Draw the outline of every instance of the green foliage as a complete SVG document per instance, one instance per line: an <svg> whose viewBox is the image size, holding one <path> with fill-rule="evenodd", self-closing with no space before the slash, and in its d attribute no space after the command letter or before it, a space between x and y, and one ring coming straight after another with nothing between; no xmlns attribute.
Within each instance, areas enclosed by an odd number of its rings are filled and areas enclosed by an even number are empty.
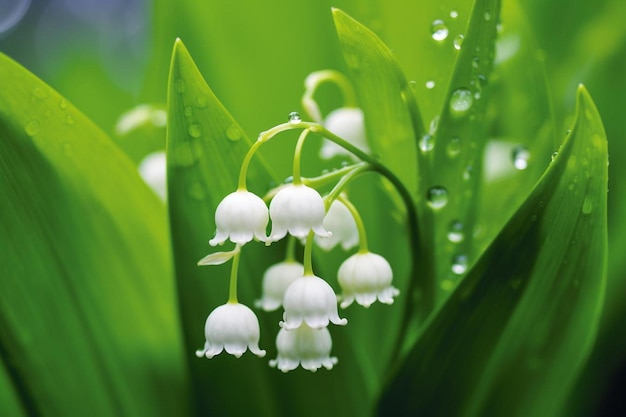
<svg viewBox="0 0 626 417"><path fill-rule="evenodd" d="M0 339L4 373L10 376L15 394L27 414L48 415L83 415L95 409L106 415L169 415L186 407L186 369L182 360L168 250L164 207L141 181L134 166L106 135L61 96L7 57L0 55L0 76L4 81L0 104L0 194L3 202L0 234L3 277L0 281Z"/></svg>
<svg viewBox="0 0 626 417"><path fill-rule="evenodd" d="M620 182L611 182L607 205L607 140L625 134L616 93L623 85L624 9L617 0L576 8L562 0L553 3L486 0L313 2L296 6L286 0L274 4L154 0L146 69L135 69L129 80L141 73L141 94L121 90L92 52L54 56L65 71L55 77L38 68L71 102L4 55L0 55L0 193L3 201L0 212L0 415L374 415L597 415L610 376L626 348L621 329L624 317L624 201ZM227 300L229 265L197 267L198 260L217 249L207 245L215 231L214 212L222 198L236 189L241 161L258 133L284 121L303 95L302 81L310 72L326 68L345 70L365 114L368 140L373 155L399 178L411 198L416 219L389 182L368 173L350 186L350 196L365 220L371 249L389 259L400 294L393 306L351 307L341 313L350 325L331 328L337 365L332 371L282 373L269 367L281 313L260 313L262 360L247 353L238 360L224 353L210 360L193 355L204 343L203 324L210 311ZM114 119L134 106L147 104L154 110L167 109L168 210L139 179L136 167L146 153L165 148L163 127L148 123L124 135L114 134ZM247 188L262 196L290 175L295 135L286 132L263 147L250 166ZM249 306L260 296L262 272L285 256L280 241L269 248L254 242L243 247L239 284L239 301ZM341 165L341 159L319 162L320 137L310 136L304 151L302 174L312 177ZM315 271L337 289L336 270L348 253L315 251ZM612 160L608 178L622 178L624 144L611 142ZM342 103L335 89L324 87L317 93L324 115ZM446 188L446 204L429 204L432 186ZM435 41L431 25L441 19L449 32ZM574 34L554 25L556 13L578 31ZM606 123L607 135L594 102L581 82L589 87ZM92 123L72 103L90 115Z"/></svg>

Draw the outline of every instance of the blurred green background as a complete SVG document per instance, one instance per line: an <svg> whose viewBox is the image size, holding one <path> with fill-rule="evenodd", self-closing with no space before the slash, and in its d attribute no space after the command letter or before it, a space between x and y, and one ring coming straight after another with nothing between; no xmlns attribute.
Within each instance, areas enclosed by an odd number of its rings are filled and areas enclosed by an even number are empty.
<svg viewBox="0 0 626 417"><path fill-rule="evenodd" d="M299 110L304 78L312 71L328 68L346 70L330 13L330 6L341 8L376 32L395 53L410 79L422 86L434 77L448 78L453 58L423 47L417 36L429 36L431 21L453 9L465 17L472 6L470 1L347 0L329 1L254 1L82 0L18 1L4 0L0 9L0 50L16 60L57 90L113 138L137 162L144 154L164 147L165 129L146 126L144 131L123 136L115 131L116 120L125 112L142 103L165 108L171 50L174 40L181 37L209 85L250 137L284 120L290 111ZM626 334L623 323L626 318L626 214L626 191L622 179L626 177L626 124L620 112L626 92L626 8L621 0L576 1L554 0L525 0L518 5L505 0L502 8L524 14L535 40L537 58L544 63L556 118L557 137L564 135L574 110L576 86L584 82L598 106L609 140L609 276L606 300L596 347L573 395L567 415L610 415L618 410L626 414L623 402L626 379ZM416 92L425 121L431 119L443 101L445 89L436 87L429 96L421 86ZM281 148L270 143L264 151L267 160L278 161L272 168L277 177L287 177L290 164ZM327 110L339 104L331 90L320 97ZM427 73L433 69L421 62L440 59L439 74ZM23 16L10 23L11 13L24 4ZM511 115L524 120L525 114Z"/></svg>

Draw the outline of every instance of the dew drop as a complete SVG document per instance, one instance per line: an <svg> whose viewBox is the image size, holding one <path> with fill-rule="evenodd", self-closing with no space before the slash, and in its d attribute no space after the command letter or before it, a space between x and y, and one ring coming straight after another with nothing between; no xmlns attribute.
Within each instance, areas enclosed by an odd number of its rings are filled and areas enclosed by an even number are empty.
<svg viewBox="0 0 626 417"><path fill-rule="evenodd" d="M454 289L455 287L455 282L452 280L448 279L444 279L440 284L441 289L445 291L450 291Z"/></svg>
<svg viewBox="0 0 626 417"><path fill-rule="evenodd" d="M200 109L206 108L208 104L208 100L204 97L198 97L196 100L196 107Z"/></svg>
<svg viewBox="0 0 626 417"><path fill-rule="evenodd" d="M65 99L61 99L59 103L59 105L60 109L64 110L68 108L68 104L66 100Z"/></svg>
<svg viewBox="0 0 626 417"><path fill-rule="evenodd" d="M490 10L486 10L484 14L484 20L486 21L490 21L492 18L492 12Z"/></svg>
<svg viewBox="0 0 626 417"><path fill-rule="evenodd" d="M67 115L65 118L65 123L68 125L74 125L75 121L74 117L70 115Z"/></svg>
<svg viewBox="0 0 626 417"><path fill-rule="evenodd" d="M480 64L480 58L478 56L474 56L472 60L472 64L473 68L478 69Z"/></svg>
<svg viewBox="0 0 626 417"><path fill-rule="evenodd" d="M468 265L468 260L466 255L462 254L458 255L457 255L453 258L452 263L451 269L454 274L461 275L465 273L467 269Z"/></svg>
<svg viewBox="0 0 626 417"><path fill-rule="evenodd" d="M38 99L45 99L48 95L48 93L43 89L38 87L33 90L33 95Z"/></svg>
<svg viewBox="0 0 626 417"><path fill-rule="evenodd" d="M473 98L472 93L468 90L464 88L459 88L452 93L450 100L450 108L452 112L461 115L466 113L471 107L473 103Z"/></svg>
<svg viewBox="0 0 626 417"><path fill-rule="evenodd" d="M458 243L464 240L464 236L463 225L460 221L455 220L450 223L449 229L447 235L449 241L453 243Z"/></svg>
<svg viewBox="0 0 626 417"><path fill-rule="evenodd" d="M521 145L516 145L512 150L511 156L514 167L519 170L524 170L528 167L528 163L531 155L529 150L525 147Z"/></svg>
<svg viewBox="0 0 626 417"><path fill-rule="evenodd" d="M551 161L554 161L557 156L558 156L558 152L553 152L551 156Z"/></svg>
<svg viewBox="0 0 626 417"><path fill-rule="evenodd" d="M582 207L582 213L587 215L591 213L593 209L593 204L592 199L588 196L587 195L584 199Z"/></svg>
<svg viewBox="0 0 626 417"><path fill-rule="evenodd" d="M422 151L423 152L427 152L431 151L434 147L434 139L432 135L428 134L424 134L420 140L419 142L419 146Z"/></svg>
<svg viewBox="0 0 626 417"><path fill-rule="evenodd" d="M191 117L193 114L193 108L190 106L185 106L184 111L184 115L187 117Z"/></svg>
<svg viewBox="0 0 626 417"><path fill-rule="evenodd" d="M188 195L193 199L199 201L203 200L205 197L205 193L203 187L201 183L196 181L196 182L191 183L187 189Z"/></svg>
<svg viewBox="0 0 626 417"><path fill-rule="evenodd" d="M431 121L429 125L429 134L434 135L437 130L439 122L439 116L435 116Z"/></svg>
<svg viewBox="0 0 626 417"><path fill-rule="evenodd" d="M234 125L236 124L231 124L226 130L226 135L229 140L234 142L240 140L242 136L242 133L238 126Z"/></svg>
<svg viewBox="0 0 626 417"><path fill-rule="evenodd" d="M436 84L435 81L431 80L430 80L425 83L425 87L428 89L432 89L434 88Z"/></svg>
<svg viewBox="0 0 626 417"><path fill-rule="evenodd" d="M456 50L460 50L464 39L464 37L461 33L460 35L456 36L453 42L453 45Z"/></svg>
<svg viewBox="0 0 626 417"><path fill-rule="evenodd" d="M459 137L454 137L452 138L451 138L446 148L447 155L451 158L453 158L457 156L460 152L461 148L461 141Z"/></svg>
<svg viewBox="0 0 626 417"><path fill-rule="evenodd" d="M39 130L39 123L37 120L33 120L29 122L24 126L24 129L28 136L33 136L37 134Z"/></svg>
<svg viewBox="0 0 626 417"><path fill-rule="evenodd" d="M432 38L437 41L442 41L446 39L449 33L448 28L443 20L438 19L432 23L431 30Z"/></svg>
<svg viewBox="0 0 626 417"><path fill-rule="evenodd" d="M471 179L473 175L473 166L469 165L468 165L463 173L463 180L467 181Z"/></svg>
<svg viewBox="0 0 626 417"><path fill-rule="evenodd" d="M445 187L439 186L434 186L429 189L427 193L427 200L430 207L434 209L438 209L442 208L447 204L448 198L448 192Z"/></svg>
<svg viewBox="0 0 626 417"><path fill-rule="evenodd" d="M450 12L450 16L452 19L456 19L458 16L458 11L454 10L451 10Z"/></svg>
<svg viewBox="0 0 626 417"><path fill-rule="evenodd" d="M199 125L195 123L194 124L190 124L188 127L188 133L191 137L198 138L202 136L200 125Z"/></svg>
<svg viewBox="0 0 626 417"><path fill-rule="evenodd" d="M185 92L185 81L182 79L177 79L174 83L175 85L175 89L177 93L181 94Z"/></svg>
<svg viewBox="0 0 626 417"><path fill-rule="evenodd" d="M297 112L292 112L288 115L288 119L289 123L296 124L301 122L301 117L299 113Z"/></svg>

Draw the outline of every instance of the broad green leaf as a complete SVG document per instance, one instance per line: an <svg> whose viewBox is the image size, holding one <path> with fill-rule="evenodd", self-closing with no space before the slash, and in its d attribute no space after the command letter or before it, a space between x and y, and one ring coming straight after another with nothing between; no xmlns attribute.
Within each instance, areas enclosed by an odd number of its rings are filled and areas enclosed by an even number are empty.
<svg viewBox="0 0 626 417"><path fill-rule="evenodd" d="M474 240L474 248L479 254L489 243L527 196L550 162L552 154L559 147L555 137L554 118L544 62L524 14L517 2L509 0L502 5L501 24L496 45L494 69L490 84L491 93L487 109L488 142L483 156L482 191L478 208Z"/></svg>
<svg viewBox="0 0 626 417"><path fill-rule="evenodd" d="M424 184L426 188L420 191L430 200L435 220L435 231L434 242L438 283L441 294L447 294L456 285L468 266L472 264L476 256L473 245L473 231L475 226L477 205L475 201L479 193L482 168L482 154L488 139L485 122L487 105L490 93L486 83L490 80L495 47L496 29L500 6L500 0L478 0L474 3L452 75L447 88L447 98L444 102L433 132L433 149L427 152L425 157L431 174ZM463 239L450 239L450 233L461 232ZM435 201L445 199L438 205Z"/></svg>
<svg viewBox="0 0 626 417"><path fill-rule="evenodd" d="M427 324L417 343L400 366L381 400L378 412L385 415L391 408L398 415L432 414L465 416L502 415L554 415L559 412L567 395L587 358L595 336L605 285L607 246L606 197L607 173L607 149L605 133L598 113L586 90L581 86L578 93L578 105L574 125L558 154L531 194L442 307Z"/></svg>
<svg viewBox="0 0 626 417"><path fill-rule="evenodd" d="M9 371L5 366L3 362L0 371L0 415L7 416L12 416L16 417L27 416L27 408L30 405L24 401L19 396L17 389L17 384L12 381ZM28 410L32 414L33 414L32 410Z"/></svg>
<svg viewBox="0 0 626 417"><path fill-rule="evenodd" d="M333 354L339 358L339 364L330 373L323 370L313 374L301 369L285 374L268 366L268 360L276 356L274 338L278 331L279 312L269 313L257 312L261 327L261 348L267 350L267 357L260 359L246 352L239 360L224 353L210 360L197 358L193 352L204 345L204 321L213 309L227 301L230 264L198 267L196 263L208 253L228 250L232 248L211 248L207 242L215 233L214 213L219 201L236 189L240 165L252 142L207 85L180 39L175 44L172 58L169 87L168 116L169 122L167 135L169 207L173 249L186 344L186 356L191 368L198 410L202 414L209 412L219 415L305 415L367 414L372 406L372 396L367 394L366 381L351 343L360 343L347 339L342 328L330 328L334 341ZM249 306L261 295L262 275L269 266L284 259L284 249L281 244L268 247L252 241L242 248L239 272L239 301ZM259 159L254 158L248 173L248 190L263 196L275 183L273 176ZM277 137L278 143L285 138Z"/></svg>
<svg viewBox="0 0 626 417"><path fill-rule="evenodd" d="M415 138L421 136L423 129L421 118L413 97L413 93L397 62L391 52L373 32L338 9L333 9L335 24L346 62L350 70L360 106L364 110L368 139L373 153L399 177L413 196L418 193L417 151Z"/></svg>
<svg viewBox="0 0 626 417"><path fill-rule="evenodd" d="M0 283L0 348L5 366L25 409L36 415L84 416L96 410L103 416L167 416L186 412L186 375L178 330L164 207L140 179L133 165L105 134L55 91L11 60L0 54L0 79L4 80L0 98L0 193L2 200L0 223L0 262L4 274Z"/></svg>

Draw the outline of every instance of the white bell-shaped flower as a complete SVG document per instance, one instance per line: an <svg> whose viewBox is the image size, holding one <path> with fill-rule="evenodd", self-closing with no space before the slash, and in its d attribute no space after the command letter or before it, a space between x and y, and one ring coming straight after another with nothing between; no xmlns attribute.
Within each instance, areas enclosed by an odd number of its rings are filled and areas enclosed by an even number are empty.
<svg viewBox="0 0 626 417"><path fill-rule="evenodd" d="M399 294L399 290L391 285L393 274L390 264L385 258L375 253L368 252L366 253L358 253L351 256L342 263L338 271L338 280L343 292L341 296L341 307L345 308L351 304L356 299L357 303L365 307L368 307L377 300L385 304L392 304L394 300L393 298Z"/></svg>
<svg viewBox="0 0 626 417"><path fill-rule="evenodd" d="M283 305L284 309L283 320L279 323L284 329L291 330L300 327L302 323L306 323L311 328L317 329L328 326L329 322L339 325L343 325L347 324L347 319L338 317L337 298L331 286L325 280L313 275L306 275L296 279L286 290L283 300Z"/></svg>
<svg viewBox="0 0 626 417"><path fill-rule="evenodd" d="M273 265L267 269L263 277L263 297L255 302L256 307L260 308L266 311L272 311L277 309L282 305L282 301L286 290L296 279L304 274L304 268L301 263L294 261L286 261Z"/></svg>
<svg viewBox="0 0 626 417"><path fill-rule="evenodd" d="M267 206L261 198L251 192L243 190L238 190L225 197L219 204L215 213L215 220L217 229L215 237L208 242L213 246L224 243L229 238L234 243L242 245L250 241L255 237L259 240L263 241L267 241L266 232L266 228L269 221L269 216Z"/></svg>
<svg viewBox="0 0 626 417"><path fill-rule="evenodd" d="M260 349L258 345L260 337L260 328L258 320L254 312L249 308L242 304L230 302L218 307L210 313L206 321L205 328L206 343L203 349L195 351L197 356L211 358L225 350L236 357L240 357L248 348L254 354L259 357L265 356L266 351Z"/></svg>
<svg viewBox="0 0 626 417"><path fill-rule="evenodd" d="M306 237L311 230L317 235L324 237L328 237L332 234L323 228L323 221L325 214L325 206L321 195L314 189L302 184L290 184L281 189L271 201L269 209L269 214L272 220L272 231L269 238L270 241L276 241L281 239L288 233L295 237L302 238Z"/></svg>
<svg viewBox="0 0 626 417"><path fill-rule="evenodd" d="M331 237L321 238L315 235L315 243L322 249L328 251L332 250L339 243L344 250L348 250L356 246L359 242L359 235L355 220L349 210L344 203L338 200L334 200L324 218L323 225L325 229L332 233Z"/></svg>
<svg viewBox="0 0 626 417"><path fill-rule="evenodd" d="M283 372L287 372L297 368L299 364L305 369L314 372L322 366L330 371L337 362L337 358L329 356L332 346L332 340L329 332L327 328L314 329L304 324L299 327L292 330L281 329L277 335L276 342L278 353L276 359L270 361L270 366L276 367Z"/></svg>
<svg viewBox="0 0 626 417"><path fill-rule="evenodd" d="M166 160L166 155L164 151L159 151L147 155L141 162L138 167L140 175L144 181L160 198L163 202L167 199Z"/></svg>
<svg viewBox="0 0 626 417"><path fill-rule="evenodd" d="M364 117L362 110L358 108L353 108L343 107L334 110L328 114L323 123L324 127L338 136L367 153L371 153L367 142L365 130ZM319 156L323 159L329 159L335 156L348 156L356 160L357 158L351 153L335 143L327 139L323 141Z"/></svg>

